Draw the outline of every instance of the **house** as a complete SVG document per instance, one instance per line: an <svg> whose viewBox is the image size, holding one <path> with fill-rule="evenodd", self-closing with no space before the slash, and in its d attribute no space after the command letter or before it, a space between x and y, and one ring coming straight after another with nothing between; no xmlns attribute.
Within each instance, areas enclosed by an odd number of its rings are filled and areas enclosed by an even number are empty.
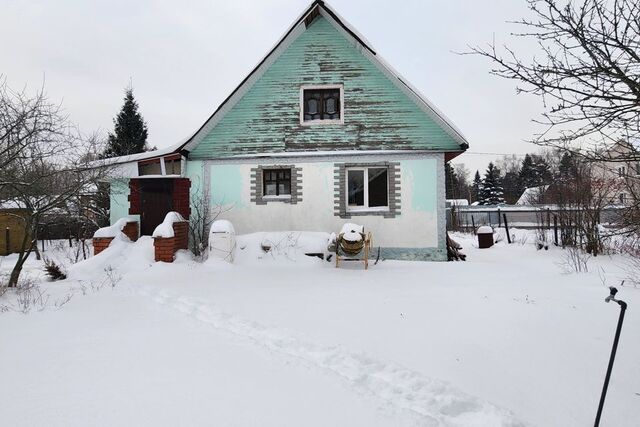
<svg viewBox="0 0 640 427"><path fill-rule="evenodd" d="M540 185L542 186L529 187L525 189L515 204L523 206L532 206L536 205L554 203L555 201L549 199L547 192L549 189L550 185Z"/></svg>
<svg viewBox="0 0 640 427"><path fill-rule="evenodd" d="M611 204L616 204L624 206L632 205L637 203L640 196L640 142L634 140L630 141L619 141L613 144L608 149L603 156L603 161L596 163L595 169L600 176L612 183L607 195Z"/></svg>
<svg viewBox="0 0 640 427"><path fill-rule="evenodd" d="M111 223L124 216L140 218L141 234L151 234L167 212L173 210L188 218L195 201L205 199L210 205L222 208L221 218L230 220L238 233L293 230L338 231L345 222L357 222L373 233L375 245L381 247L382 256L394 259L446 260L444 163L465 151L469 144L452 122L393 69L360 34L323 1L314 1L259 63L192 136L174 147L114 159L120 178L111 184Z"/></svg>

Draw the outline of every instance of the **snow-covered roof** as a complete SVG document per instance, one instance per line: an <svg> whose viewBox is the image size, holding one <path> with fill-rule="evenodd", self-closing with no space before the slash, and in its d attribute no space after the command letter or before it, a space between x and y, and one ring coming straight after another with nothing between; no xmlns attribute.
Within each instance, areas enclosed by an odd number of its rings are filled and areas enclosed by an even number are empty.
<svg viewBox="0 0 640 427"><path fill-rule="evenodd" d="M539 204L540 198L546 191L550 185L543 185L539 186L526 188L516 203L516 205L526 205Z"/></svg>
<svg viewBox="0 0 640 427"><path fill-rule="evenodd" d="M438 109L422 94L403 77L373 49L370 43L351 25L323 0L314 0L279 40L276 44L249 74L242 81L236 89L223 101L209 118L187 142L180 148L191 152L202 140L248 91L253 85L297 37L305 31L308 19L312 20L316 15L320 15L326 19L347 38L360 45L362 53L368 58L401 90L411 99L430 117L440 125L460 146L460 151L467 150L468 142L460 130Z"/></svg>
<svg viewBox="0 0 640 427"><path fill-rule="evenodd" d="M128 155L103 159L92 162L91 164L97 166L102 166L134 162L160 157L171 154L178 153L185 144L192 136L183 139L179 142L168 147L150 151Z"/></svg>
<svg viewBox="0 0 640 427"><path fill-rule="evenodd" d="M467 206L469 205L469 201L466 199L446 199L446 204L449 206Z"/></svg>

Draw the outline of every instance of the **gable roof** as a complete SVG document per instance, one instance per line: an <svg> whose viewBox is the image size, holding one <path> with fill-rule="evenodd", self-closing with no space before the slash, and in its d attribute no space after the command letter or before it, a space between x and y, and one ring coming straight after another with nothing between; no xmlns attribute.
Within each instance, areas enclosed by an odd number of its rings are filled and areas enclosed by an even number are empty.
<svg viewBox="0 0 640 427"><path fill-rule="evenodd" d="M174 151L192 151L248 91L253 85L286 49L298 36L304 32L317 16L322 16L327 20L348 39L356 43L360 51L402 91L411 99L450 136L457 142L460 148L457 153L468 149L468 142L460 130L439 110L425 97L418 90L412 86L374 50L369 42L341 17L325 2L321 0L314 0L259 63L218 107L202 126L183 144Z"/></svg>

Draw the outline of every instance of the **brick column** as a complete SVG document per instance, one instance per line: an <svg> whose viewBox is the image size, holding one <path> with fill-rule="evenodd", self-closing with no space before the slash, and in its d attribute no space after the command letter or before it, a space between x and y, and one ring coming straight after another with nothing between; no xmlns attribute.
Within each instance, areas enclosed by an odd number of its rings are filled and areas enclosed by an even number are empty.
<svg viewBox="0 0 640 427"><path fill-rule="evenodd" d="M173 223L174 237L167 238L161 237L154 237L154 241L155 261L159 261L171 263L174 259L175 252L181 249L188 249L188 222L185 221Z"/></svg>
<svg viewBox="0 0 640 427"><path fill-rule="evenodd" d="M122 230L123 233L133 242L137 241L139 236L139 223L136 221L130 221L132 222L127 222L125 226Z"/></svg>
<svg viewBox="0 0 640 427"><path fill-rule="evenodd" d="M94 249L94 256L97 255L107 248L108 248L111 242L114 238L112 237L101 237L95 238L95 236L92 240L92 244Z"/></svg>

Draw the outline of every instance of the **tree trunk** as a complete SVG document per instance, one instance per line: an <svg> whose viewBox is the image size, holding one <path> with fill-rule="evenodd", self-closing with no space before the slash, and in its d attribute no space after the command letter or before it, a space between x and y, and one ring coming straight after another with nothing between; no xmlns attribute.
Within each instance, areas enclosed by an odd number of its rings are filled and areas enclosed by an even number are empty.
<svg viewBox="0 0 640 427"><path fill-rule="evenodd" d="M32 246L25 252L23 252L19 255L15 265L14 266L11 273L8 285L8 287L17 287L20 275L24 264L28 258L32 250Z"/></svg>
<svg viewBox="0 0 640 427"><path fill-rule="evenodd" d="M24 264L37 243L37 240L33 239L30 239L30 236L35 236L36 230L33 230L31 225L27 225L29 226L25 226L26 232L22 242L21 249L19 253L17 261L12 270L9 281L8 287L17 287L21 272Z"/></svg>

